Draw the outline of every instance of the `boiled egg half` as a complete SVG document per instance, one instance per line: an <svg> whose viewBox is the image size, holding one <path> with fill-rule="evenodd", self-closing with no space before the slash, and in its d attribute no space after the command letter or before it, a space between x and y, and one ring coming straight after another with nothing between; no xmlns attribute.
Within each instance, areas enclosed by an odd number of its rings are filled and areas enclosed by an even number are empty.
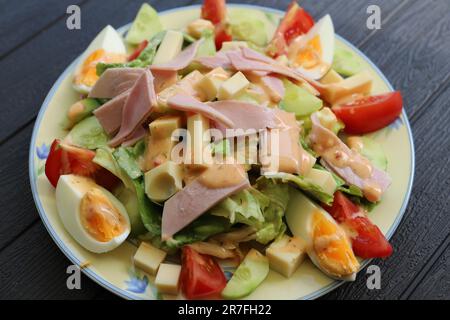
<svg viewBox="0 0 450 320"><path fill-rule="evenodd" d="M99 77L97 75L96 66L99 62L110 63L121 63L127 61L127 51L121 36L114 28L108 25L96 37L81 56L75 68L73 80L73 86L76 91L85 94L89 93L91 89L95 84Z"/></svg>
<svg viewBox="0 0 450 320"><path fill-rule="evenodd" d="M306 241L308 254L312 262L323 272L327 275L335 279L349 281L354 281L360 265L353 252L349 238L345 232L328 213L318 206L307 197L299 191L291 189L291 198L286 215L287 223L293 235L301 238Z"/></svg>
<svg viewBox="0 0 450 320"><path fill-rule="evenodd" d="M314 80L318 80L325 76L332 66L335 47L335 33L333 23L330 15L326 15L311 28L307 34L299 36L292 42L288 49L288 56L291 67L295 68L306 77Z"/></svg>
<svg viewBox="0 0 450 320"><path fill-rule="evenodd" d="M130 233L130 221L126 210L120 201L108 191L98 185L92 179L74 175L62 175L59 179L56 190L56 202L59 215L66 229L77 242L86 249L95 253L102 253L110 251L114 249L124 242Z"/></svg>

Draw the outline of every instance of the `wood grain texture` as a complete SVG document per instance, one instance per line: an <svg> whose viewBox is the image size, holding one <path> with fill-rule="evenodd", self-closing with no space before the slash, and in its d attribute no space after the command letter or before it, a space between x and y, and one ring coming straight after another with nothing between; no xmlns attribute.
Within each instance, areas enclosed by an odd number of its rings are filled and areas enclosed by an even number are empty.
<svg viewBox="0 0 450 320"><path fill-rule="evenodd" d="M428 107L427 103L429 99L434 97L439 89L446 86L450 78L450 1L446 0L421 1L409 0L405 6L399 11L397 15L378 32L361 48L384 73L397 90L401 90L408 94L404 94L405 105L408 115L412 116L421 109L427 112Z"/></svg>
<svg viewBox="0 0 450 320"><path fill-rule="evenodd" d="M448 274L449 234L450 227L448 190L450 190L449 159L450 150L449 133L450 113L447 107L449 99L450 13L448 0L419 1L415 0L305 0L301 3L316 19L327 13L332 15L337 32L355 44L362 44L362 50L379 65L394 85L403 91L416 140L417 171L412 198L404 219L393 239L396 254L387 261L373 261L382 269L382 291L370 291L365 287L366 278L363 270L355 283L344 285L323 299L346 299L449 298L450 286ZM63 5L46 7L42 17L38 17L30 29L18 32L16 37L6 38L15 50L0 60L0 94L3 98L0 119L6 119L0 128L0 240L0 282L2 286L0 298L99 299L118 299L84 276L82 283L83 291L67 291L65 270L69 263L53 242L40 221L31 196L28 179L28 147L33 121L48 90L62 71L83 49L104 25L120 26L132 20L142 1L109 0L107 7L102 0L86 0L82 5L82 31L67 31L64 17L56 20ZM364 28L366 16L365 10L369 3L378 5L382 8L383 30L373 32ZM5 4L14 15L25 21L38 6L29 0L28 7L20 8L10 1L0 1L0 5ZM187 5L201 1L148 1L158 10ZM273 1L239 1L284 9L290 1ZM0 33L0 57L3 49L4 33ZM3 26L4 10L0 14L0 32ZM38 3L50 3L55 0L45 0ZM42 26L42 32L35 32Z"/></svg>
<svg viewBox="0 0 450 320"><path fill-rule="evenodd" d="M0 252L0 259L1 263L0 274L0 282L2 285L2 290L0 290L0 299L34 299L38 298L43 299L91 299L100 294L104 289L82 274L81 283L81 290L68 290L66 283L68 275L66 271L70 263L66 258L61 251L57 250L46 230L43 225L40 223L34 225L28 232L24 234L12 245Z"/></svg>
<svg viewBox="0 0 450 320"><path fill-rule="evenodd" d="M30 40L43 30L48 28L66 14L66 10L69 5L79 5L87 0L46 0L42 1L30 0L21 0L19 3L15 1L5 0L0 2L1 13L0 26L0 57L12 52L20 46Z"/></svg>

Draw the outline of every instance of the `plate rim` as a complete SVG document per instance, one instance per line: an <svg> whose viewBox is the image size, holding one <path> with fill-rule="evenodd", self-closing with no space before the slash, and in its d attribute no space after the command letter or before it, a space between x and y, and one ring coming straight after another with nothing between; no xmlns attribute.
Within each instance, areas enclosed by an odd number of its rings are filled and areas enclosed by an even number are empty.
<svg viewBox="0 0 450 320"><path fill-rule="evenodd" d="M82 263L65 244L58 235L47 218L45 211L40 200L37 188L37 180L35 166L35 161L36 139L41 125L42 119L49 105L61 83L72 71L81 56L79 56L67 66L54 83L41 106L33 128L29 151L29 180L34 202L40 217L47 231L58 247L69 260L73 264L78 266ZM386 238L390 240L398 228L405 214L411 195L415 172L415 148L412 130L404 107L402 113L402 119L406 127L411 148L410 156L411 158L411 170L406 194L405 195L399 213L386 234ZM112 284L99 275L90 268L83 268L80 270L92 280L111 292L125 299L132 300L143 300L143 298L127 291ZM336 38L348 46L367 62L380 77L390 90L394 92L394 87L384 74L372 60L358 48L340 35L336 34ZM340 287L345 281L336 281L306 296L297 298L297 300L311 300L316 299ZM229 7L254 9L276 14L285 14L282 10L258 5L244 4L228 4ZM202 6L198 4L169 9L157 13L163 15L169 14L174 12L200 8ZM117 29L120 32L125 32L131 24L131 22ZM373 259L364 261L359 272L367 266Z"/></svg>

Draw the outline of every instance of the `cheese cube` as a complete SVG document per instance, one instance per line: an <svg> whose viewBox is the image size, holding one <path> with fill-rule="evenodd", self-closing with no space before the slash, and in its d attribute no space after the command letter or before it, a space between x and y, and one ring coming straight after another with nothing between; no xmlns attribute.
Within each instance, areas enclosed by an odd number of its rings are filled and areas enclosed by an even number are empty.
<svg viewBox="0 0 450 320"><path fill-rule="evenodd" d="M337 83L333 83L325 86L323 90L323 96L325 100L331 104L335 104L339 100L352 95L364 95L369 94L372 88L372 76L368 71L364 71Z"/></svg>
<svg viewBox="0 0 450 320"><path fill-rule="evenodd" d="M159 292L167 294L177 295L179 288L179 281L181 270L181 266L177 265L169 264L165 264L161 264L155 279L155 285Z"/></svg>
<svg viewBox="0 0 450 320"><path fill-rule="evenodd" d="M196 19L187 25L186 30L189 35L197 39L201 38L203 32L207 30L215 31L214 30L214 26L211 21L203 19Z"/></svg>
<svg viewBox="0 0 450 320"><path fill-rule="evenodd" d="M305 256L306 249L306 245L303 240L297 237L292 238L285 235L280 239L271 244L266 250L266 255L269 260L270 268L288 278L295 272L303 261Z"/></svg>
<svg viewBox="0 0 450 320"><path fill-rule="evenodd" d="M142 242L134 256L134 265L138 268L151 275L156 275L157 272L160 265L164 260L166 256L166 252L163 251L145 242Z"/></svg>
<svg viewBox="0 0 450 320"><path fill-rule="evenodd" d="M184 38L182 33L178 31L168 30L165 35L153 60L153 64L161 64L166 63L174 59L181 51Z"/></svg>
<svg viewBox="0 0 450 320"><path fill-rule="evenodd" d="M335 70L331 69L330 70L320 81L320 83L325 84L338 83L344 80L342 76L338 74Z"/></svg>
<svg viewBox="0 0 450 320"><path fill-rule="evenodd" d="M230 74L222 68L220 67L214 69L205 75L195 86L204 93L206 100L214 100L216 97L220 87L224 82L230 78Z"/></svg>
<svg viewBox="0 0 450 320"><path fill-rule="evenodd" d="M222 47L220 51L228 51L235 50L241 48L248 48L248 45L246 41L228 41L222 43Z"/></svg>
<svg viewBox="0 0 450 320"><path fill-rule="evenodd" d="M185 164L203 165L209 159L203 159L204 153L205 148L210 144L211 138L209 131L210 127L209 123L209 119L200 114L195 114L188 117L187 122L187 128L189 133L188 140Z"/></svg>
<svg viewBox="0 0 450 320"><path fill-rule="evenodd" d="M305 179L310 181L316 185L320 186L325 193L332 195L336 192L337 184L331 173L327 171L313 168L305 177Z"/></svg>
<svg viewBox="0 0 450 320"><path fill-rule="evenodd" d="M219 88L218 97L219 100L226 100L231 99L243 91L248 87L250 83L246 78L242 72L237 72L237 73L223 83L221 87Z"/></svg>
<svg viewBox="0 0 450 320"><path fill-rule="evenodd" d="M169 87L158 93L157 100L158 104L156 108L155 107L155 112L163 113L168 111L168 107L167 102L170 98L178 94L182 94L192 96L197 99L201 101L205 101L204 93L200 90L198 90L196 84L204 77L202 73L196 70L187 75L182 79L175 84Z"/></svg>

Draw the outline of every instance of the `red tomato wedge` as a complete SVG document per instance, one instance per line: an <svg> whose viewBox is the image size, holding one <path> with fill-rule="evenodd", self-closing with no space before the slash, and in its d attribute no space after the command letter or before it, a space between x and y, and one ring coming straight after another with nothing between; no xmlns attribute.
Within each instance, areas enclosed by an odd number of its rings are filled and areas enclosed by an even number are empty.
<svg viewBox="0 0 450 320"><path fill-rule="evenodd" d="M226 0L205 0L202 6L201 11L201 17L212 22L215 26L215 41L216 49L220 50L223 42L230 41L232 40L232 35L227 31L226 24L226 13L227 15L226 6Z"/></svg>
<svg viewBox="0 0 450 320"><path fill-rule="evenodd" d="M401 114L403 106L403 101L401 93L398 91L390 93L362 98L349 103L333 107L332 109L335 114L345 125L345 132L351 134L365 134L379 130L394 122Z"/></svg>
<svg viewBox="0 0 450 320"><path fill-rule="evenodd" d="M285 52L291 41L300 35L307 33L315 24L314 20L307 11L300 7L296 1L294 0L289 6L284 17L279 25L271 42L268 46L267 53L273 57L276 57L285 53Z"/></svg>
<svg viewBox="0 0 450 320"><path fill-rule="evenodd" d="M55 139L52 144L45 166L45 173L48 179L53 186L56 187L60 176L66 174L74 174L93 178L98 184L110 190L118 183L118 179L108 171L99 166L92 161L96 154L94 151L62 143L59 139Z"/></svg>
<svg viewBox="0 0 450 320"><path fill-rule="evenodd" d="M226 29L223 24L219 24L221 25L216 25L215 32L215 45L217 50L220 50L222 47L223 42L233 41L232 40L232 35L228 33Z"/></svg>
<svg viewBox="0 0 450 320"><path fill-rule="evenodd" d="M145 40L141 42L132 54L128 57L128 61L132 61L138 58L142 52L147 46L149 42L146 40Z"/></svg>
<svg viewBox="0 0 450 320"><path fill-rule="evenodd" d="M180 279L183 292L188 299L196 299L208 297L218 294L220 294L226 285L226 279L222 270L216 261L210 256L201 254L197 252L189 246L185 246L182 250L182 267Z"/></svg>
<svg viewBox="0 0 450 320"><path fill-rule="evenodd" d="M224 0L204 0L204 2L201 8L201 16L202 18L210 21L215 25L219 24L225 21L226 17L226 1Z"/></svg>
<svg viewBox="0 0 450 320"><path fill-rule="evenodd" d="M374 258L386 258L392 255L393 251L392 247L377 226L373 224L362 210L348 199L342 192L336 192L334 196L334 201L332 207L324 206L325 210L330 213L337 222L345 226L349 233L355 255L365 259Z"/></svg>

